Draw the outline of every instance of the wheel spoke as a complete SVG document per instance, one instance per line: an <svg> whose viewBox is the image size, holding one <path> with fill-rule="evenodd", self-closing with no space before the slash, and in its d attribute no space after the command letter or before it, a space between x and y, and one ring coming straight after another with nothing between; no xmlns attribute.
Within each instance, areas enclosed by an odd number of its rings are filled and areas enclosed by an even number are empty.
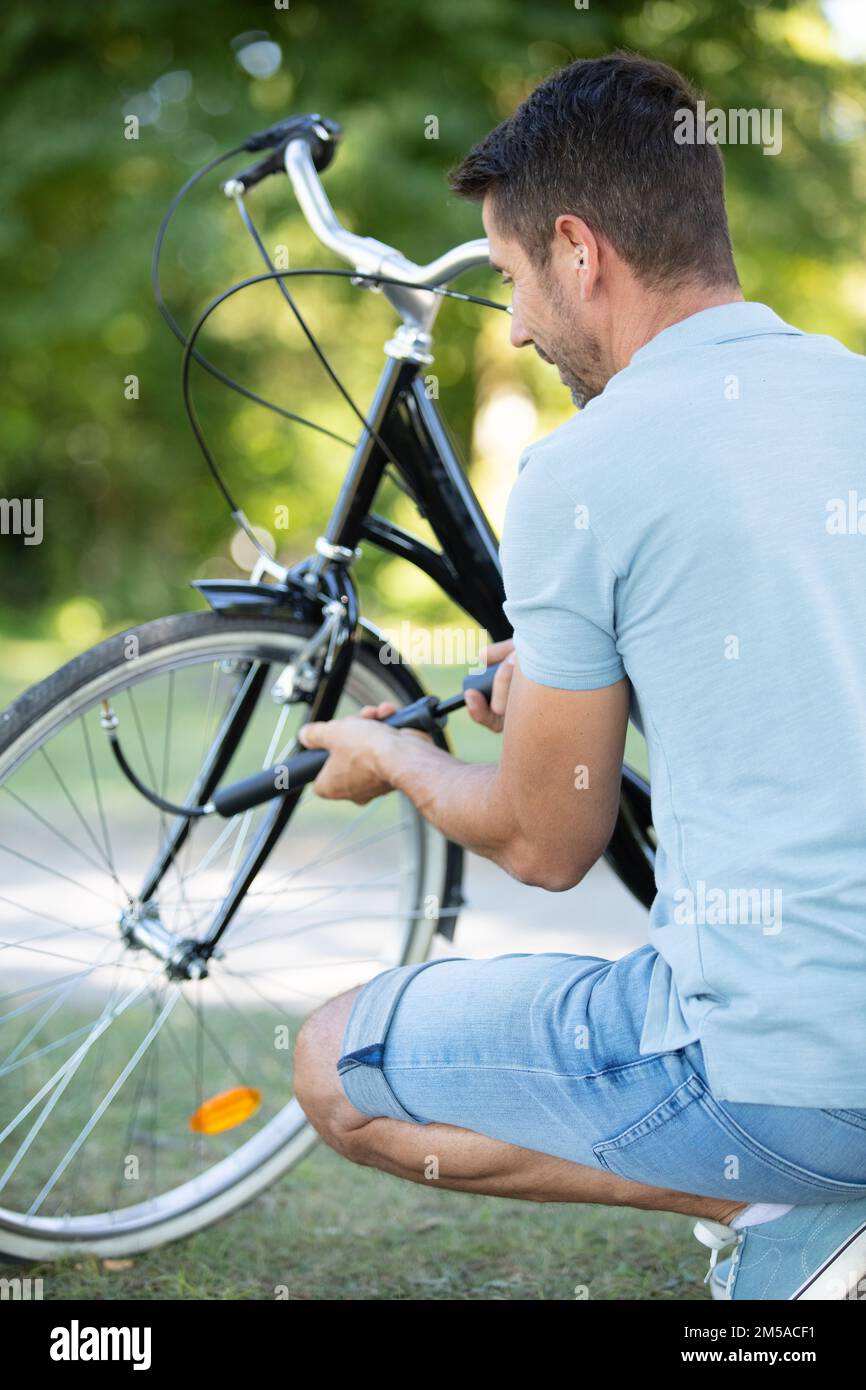
<svg viewBox="0 0 866 1390"><path fill-rule="evenodd" d="M54 835L78 854L93 868L100 872L109 861L105 860L103 864L99 863L54 826L8 786L4 786L2 789ZM118 885L122 889L120 882L115 878Z"/></svg>
<svg viewBox="0 0 866 1390"><path fill-rule="evenodd" d="M47 763L57 784L63 793L70 807L82 826L107 868L111 871L111 866L103 848L100 844L77 802L70 792L66 783L43 744L38 751Z"/></svg>
<svg viewBox="0 0 866 1390"><path fill-rule="evenodd" d="M7 1125L0 1133L0 1144L4 1141L32 1111L46 1095L51 1095L51 1100L0 1180L0 1191L7 1183L25 1150L29 1148L50 1113L90 1050L114 1020L129 1008L146 991L143 985L128 994L116 1009L110 1009L108 1005L86 1039L76 1051L53 1075Z"/></svg>
<svg viewBox="0 0 866 1390"><path fill-rule="evenodd" d="M91 962L84 960L79 957L70 956L64 953L32 947L28 938L26 943L28 953L44 956L87 966L91 966ZM130 962L124 961L124 968L139 972L146 971L146 967L140 966ZM95 969L103 967L91 967Z"/></svg>
<svg viewBox="0 0 866 1390"><path fill-rule="evenodd" d="M0 851L6 872L0 903L0 947L7 989L0 997L0 1252L8 1229L33 1240L122 1241L124 1231L156 1229L179 1200L189 1230L226 1182L239 1183L308 1134L308 1122L292 1093L292 1069L269 1044L277 1022L293 1037L310 1011L331 996L422 948L424 887L441 858L427 851L429 830L403 797L356 808L303 796L249 888L228 931L199 979L192 978L195 955L268 821L261 806L226 821L165 813L137 794L96 733L99 703L106 699L122 718L121 745L147 786L180 805L195 804L218 766L223 784L282 761L297 750L298 707L263 700L265 670L289 665L306 639L274 622L264 636L204 613L166 620L182 636L144 645L139 659L77 677L56 706L44 705L12 744L0 742ZM357 659L335 715L402 696L392 674ZM258 1092L254 1110L222 1131L191 1122L236 1090ZM127 1156L142 1151L136 1182L125 1181Z"/></svg>
<svg viewBox="0 0 866 1390"><path fill-rule="evenodd" d="M44 1028L60 1007L80 984L85 976L94 973L90 970L73 977L66 987L57 992L54 1002L50 1004L43 1016L37 1021L7 1056L0 1067L0 1076L13 1069L13 1064L24 1050ZM24 1063L31 1059L23 1058ZM50 1046L56 1047L57 1043Z"/></svg>
<svg viewBox="0 0 866 1390"><path fill-rule="evenodd" d="M59 924L64 930L98 934L102 928L109 928L114 924L110 922L101 922L88 927L77 926L53 915L31 908L26 905L0 895L0 902L3 902L19 911L38 917L40 920ZM0 949L5 949L1 944Z"/></svg>
<svg viewBox="0 0 866 1390"><path fill-rule="evenodd" d="M70 1147L30 1207L27 1214L31 1216L37 1213L44 1200L84 1143L120 1089L158 1033L163 1023L177 1002L180 992L179 986L173 986L168 1001L155 1022L124 1067L114 1083L74 1142Z"/></svg>
<svg viewBox="0 0 866 1390"><path fill-rule="evenodd" d="M104 838L105 854L113 878L119 883L115 869L108 826L106 819L94 760L86 720L82 717L80 721L81 725L99 818Z"/></svg>
<svg viewBox="0 0 866 1390"><path fill-rule="evenodd" d="M206 1026L202 1017L190 1000L188 994L183 994L182 997L185 1004L193 1011L200 1029L220 1054L228 1067L241 1085L246 1084L246 1080L233 1061L225 1051L219 1037ZM201 1073L197 1070L197 1085L199 1085ZM198 1103L201 1104L201 1091Z"/></svg>
<svg viewBox="0 0 866 1390"><path fill-rule="evenodd" d="M116 907L117 905L113 900L59 870L38 861L20 851L12 849L7 845L0 843L0 849L16 858L65 881L85 892Z"/></svg>
<svg viewBox="0 0 866 1390"><path fill-rule="evenodd" d="M324 853L306 865L299 866L287 872L271 882L270 886L253 894L256 899L265 896L271 899L270 905L261 909L251 917L245 918L241 929L245 929L269 911L274 899L283 891L282 885L288 880L296 879L300 874L333 862L347 853L356 852L381 841L400 827L393 827L385 831L377 833L353 845L345 846L337 853ZM333 839L335 844L345 837L344 831ZM239 932L236 939L241 940L243 936ZM362 821L367 813L363 813L361 819Z"/></svg>

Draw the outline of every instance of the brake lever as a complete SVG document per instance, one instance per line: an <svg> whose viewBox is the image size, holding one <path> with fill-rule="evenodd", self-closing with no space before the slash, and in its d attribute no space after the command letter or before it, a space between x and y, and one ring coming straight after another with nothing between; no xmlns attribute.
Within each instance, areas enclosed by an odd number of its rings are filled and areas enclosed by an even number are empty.
<svg viewBox="0 0 866 1390"><path fill-rule="evenodd" d="M244 148L252 152L272 146L270 153L259 162L224 182L222 186L227 197L240 197L269 175L283 172L286 147L291 140L302 139L306 141L317 173L323 172L332 161L343 128L335 121L315 115L289 118L251 137L244 144Z"/></svg>

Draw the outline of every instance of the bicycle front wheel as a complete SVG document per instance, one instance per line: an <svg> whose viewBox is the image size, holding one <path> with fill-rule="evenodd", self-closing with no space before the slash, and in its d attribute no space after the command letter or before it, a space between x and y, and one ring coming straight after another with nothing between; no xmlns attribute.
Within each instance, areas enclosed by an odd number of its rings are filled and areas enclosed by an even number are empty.
<svg viewBox="0 0 866 1390"><path fill-rule="evenodd" d="M121 745L140 778L174 804L191 804L215 747L243 700L255 705L221 780L225 783L277 762L290 746L305 706L273 704L268 690L310 631L284 618L197 613L170 617L110 638L27 692L0 717L0 953L0 1252L41 1261L78 1251L102 1255L130 1254L193 1233L252 1198L304 1156L317 1140L292 1092L291 1061L295 1034L318 1004L394 965L424 959L454 888L446 841L397 793L363 806L323 801L308 791L247 891L202 979L178 978L166 966L166 943L203 939L268 814L267 805L233 818L184 821L155 809L117 768L100 723L100 702L108 699L119 718ZM422 693L407 667L384 663L378 642L359 642L337 716L386 700L400 705Z"/></svg>

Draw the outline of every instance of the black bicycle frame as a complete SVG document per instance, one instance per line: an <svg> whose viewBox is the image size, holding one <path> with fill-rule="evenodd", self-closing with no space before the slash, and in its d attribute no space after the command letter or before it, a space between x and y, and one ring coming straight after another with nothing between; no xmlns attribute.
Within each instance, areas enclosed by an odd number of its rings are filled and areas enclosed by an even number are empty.
<svg viewBox="0 0 866 1390"><path fill-rule="evenodd" d="M390 359L381 374L369 422L394 454L402 480L440 543L439 552L371 511L388 459L368 431L356 451L324 535L327 541L352 550L365 538L422 569L496 641L512 634L503 610L504 595L496 538L466 476L445 423L427 394L416 362Z"/></svg>
<svg viewBox="0 0 866 1390"><path fill-rule="evenodd" d="M352 640L357 636L358 601L349 566L359 544L366 540L420 568L495 641L509 637L512 630L503 611L504 594L497 539L468 481L450 433L425 388L417 360L388 357L367 416L367 425L356 448L316 555L290 571L284 583L254 584L249 581L195 581L195 585L215 609L233 611L255 607L277 611L290 607L294 616L316 621L321 615L320 591L344 605L346 639L331 670L323 675L311 703L311 719L330 718L336 709L351 663ZM648 908L655 894L649 785L630 769L624 767L619 818L605 855L627 888ZM287 824L299 796L298 791L279 800L268 814L206 938L205 946L213 951L258 871ZM391 454L403 484L440 543L438 551L372 510ZM223 736L235 748L253 711L247 701ZM174 835L149 886L153 888L175 853ZM451 880L459 871L461 852L451 845ZM175 829L179 844L189 824L181 819ZM224 759L211 754L211 769L224 766ZM453 935L453 921L442 930Z"/></svg>
<svg viewBox="0 0 866 1390"><path fill-rule="evenodd" d="M382 375L375 400L373 426L393 452L404 481L440 543L441 553L370 511L384 469L385 455L368 434L355 456L329 524L327 539L352 549L364 537L422 569L497 642L513 632L503 611L504 594L497 540L468 481L447 427L424 387L416 362L388 363ZM656 895L649 784L632 769L623 767L620 811L605 857L627 887L647 909Z"/></svg>

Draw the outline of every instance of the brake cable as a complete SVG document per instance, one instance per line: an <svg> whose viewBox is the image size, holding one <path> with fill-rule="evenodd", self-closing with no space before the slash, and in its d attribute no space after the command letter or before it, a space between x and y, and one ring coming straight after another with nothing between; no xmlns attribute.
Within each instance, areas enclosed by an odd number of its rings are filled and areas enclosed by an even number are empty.
<svg viewBox="0 0 866 1390"><path fill-rule="evenodd" d="M180 202L208 172L249 148L248 142L214 158L191 176L172 199L158 229L152 259L151 278L156 303L167 324L184 349L181 370L184 405L192 431L212 475L236 523L261 554L271 559L237 504L205 440L191 396L190 364L193 359L221 382L253 402L351 447L353 443L318 424L265 399L224 373L195 349L195 344L208 318L221 304L238 292L268 280L275 281L308 341L336 388L392 466L399 469L399 462L391 449L363 414L338 377L309 328L283 279L319 275L351 279L353 283L368 282L372 288L382 285L406 285L406 279L332 268L309 268L281 271L276 270L244 204L236 199L241 216L269 271L238 282L211 300L187 337L172 315L162 295L159 273L161 252L168 226ZM190 818L212 815L217 808L213 801L201 806L184 806L165 799L141 781L130 766L120 746L117 731L119 720L107 700L102 701L101 723L119 767L135 789L161 811ZM483 297L441 287L423 287L426 292L507 311L508 306ZM385 721L400 720L404 727L411 727L410 718L418 718L414 705ZM461 697L452 697L440 711L440 717L463 703ZM425 706L424 714L430 719L434 696L415 703ZM408 492L398 475L393 480ZM492 680L492 669L486 675Z"/></svg>
<svg viewBox="0 0 866 1390"><path fill-rule="evenodd" d="M203 817L217 813L226 820L289 791L294 791L314 780L329 757L329 751L306 749L283 762L215 791L211 800L200 806L181 806L164 799L143 785L131 770L119 746L116 733L118 718L106 698L103 704L102 726L108 733L113 753L121 769L137 789L161 810L184 817ZM450 714L465 706L467 690L476 688L490 701L495 677L503 663L499 662L477 674L470 674L463 679L462 693L441 699L433 695L423 696L378 722L400 729L413 729L432 734L441 729Z"/></svg>
<svg viewBox="0 0 866 1390"><path fill-rule="evenodd" d="M202 312L190 333L185 345L181 371L184 404L193 433L214 479L239 527L246 533L258 548L262 548L245 515L236 502L205 440L191 396L190 365L195 356L195 344L207 320L220 305L239 292L269 280L316 275L370 281L372 285L385 284L406 285L403 279L334 268L303 268L295 270L265 272L236 283L217 295ZM213 801L203 806L186 806L171 802L146 787L131 769L120 747L117 735L118 719L107 701L103 701L102 727L107 732L114 757L124 774L140 793L161 810L185 817L199 817L212 814L217 808ZM440 287L429 287L428 292L500 309L508 307L484 298ZM379 442L378 434L365 421L365 426L373 438ZM393 458L385 441L380 441L384 452ZM448 702L449 711L459 705ZM406 710L397 712L405 717ZM459 697L452 697L460 703Z"/></svg>
<svg viewBox="0 0 866 1390"><path fill-rule="evenodd" d="M212 808L205 806L181 806L165 799L143 784L129 765L121 748L117 736L118 718L107 699L101 701L103 712L100 718L101 727L106 731L112 752L123 773L135 788L149 801L163 811L187 817L199 817L210 814Z"/></svg>
<svg viewBox="0 0 866 1390"><path fill-rule="evenodd" d="M276 284L313 350L322 364L327 374L356 416L386 454L390 467L395 468L397 464L393 454L374 432L334 371L302 316L296 302L283 282L278 280ZM243 195L239 193L234 199L239 213L268 270L274 272L276 268L271 259L247 208ZM417 500L398 474L388 474L396 484L413 502Z"/></svg>
<svg viewBox="0 0 866 1390"><path fill-rule="evenodd" d="M206 444L192 406L188 388L188 364L190 349L204 320L225 296L211 302L190 338L186 337L168 308L162 294L159 273L161 251L169 223L182 200L198 182L220 164L246 151L261 148L271 132L264 133L211 159L187 180L173 197L158 229L152 258L151 281L157 306L172 332L185 348L182 371L184 375L184 402L191 428L217 485L230 509L234 521L264 558L271 559L242 510L235 502ZM234 199L247 229L307 339L333 383L367 432L384 454L393 471L387 474L412 500L416 500L400 478L398 461L390 448L360 410L345 388L312 334L286 286L282 285L282 276L300 272L277 272L241 198ZM254 402L297 423L315 430L351 448L355 447L352 442L321 425L267 400L227 375L196 350L192 352L195 360L221 382ZM435 287L431 292L507 311L508 306L481 297ZM336 274L358 281L371 278L352 271L312 271L308 273ZM377 277L373 284L406 284L405 280ZM232 290L257 282L250 279Z"/></svg>
<svg viewBox="0 0 866 1390"><path fill-rule="evenodd" d="M242 145L214 158L193 174L173 197L160 224L154 245L151 268L151 282L156 304L163 318L174 335L182 345L186 346L187 338L169 309L162 293L160 278L160 262L163 245L169 224L179 205L199 180L220 164L244 152L248 146ZM354 443L323 426L264 398L235 380L197 352L196 359L200 365L223 384L257 404L294 422L310 428L351 448Z"/></svg>
<svg viewBox="0 0 866 1390"><path fill-rule="evenodd" d="M301 329L329 377L362 425L385 455L392 468L399 469L399 463L392 451L382 438L372 427L342 383L306 323L294 299L282 279L277 278L275 282L284 299L292 311ZM275 278L279 275L251 217L242 195L236 195L235 200L239 213L268 270ZM458 298L484 306L507 310L507 306L482 297L436 287L432 292L439 292L446 296ZM398 474L388 473L392 480L417 505L417 499ZM375 284L406 284L404 280L392 280L376 276ZM341 272L349 276L354 283L370 277L356 272Z"/></svg>
<svg viewBox="0 0 866 1390"><path fill-rule="evenodd" d="M190 333L184 352L181 369L183 399L190 426L211 472L239 527L243 529L257 549L265 553L242 510L237 505L205 440L191 396L190 377L190 364L193 358L195 343L204 325L212 313L224 302L239 292L266 281L317 275L335 278L348 278L355 282L368 281L373 285L389 285L406 286L405 278L383 276L379 274L333 268L312 267L293 270L276 270L249 277L231 286L215 297L203 311ZM425 292L505 310L507 306L485 298L441 287L424 287ZM399 463L387 444L347 396L367 431L389 460L399 468Z"/></svg>

